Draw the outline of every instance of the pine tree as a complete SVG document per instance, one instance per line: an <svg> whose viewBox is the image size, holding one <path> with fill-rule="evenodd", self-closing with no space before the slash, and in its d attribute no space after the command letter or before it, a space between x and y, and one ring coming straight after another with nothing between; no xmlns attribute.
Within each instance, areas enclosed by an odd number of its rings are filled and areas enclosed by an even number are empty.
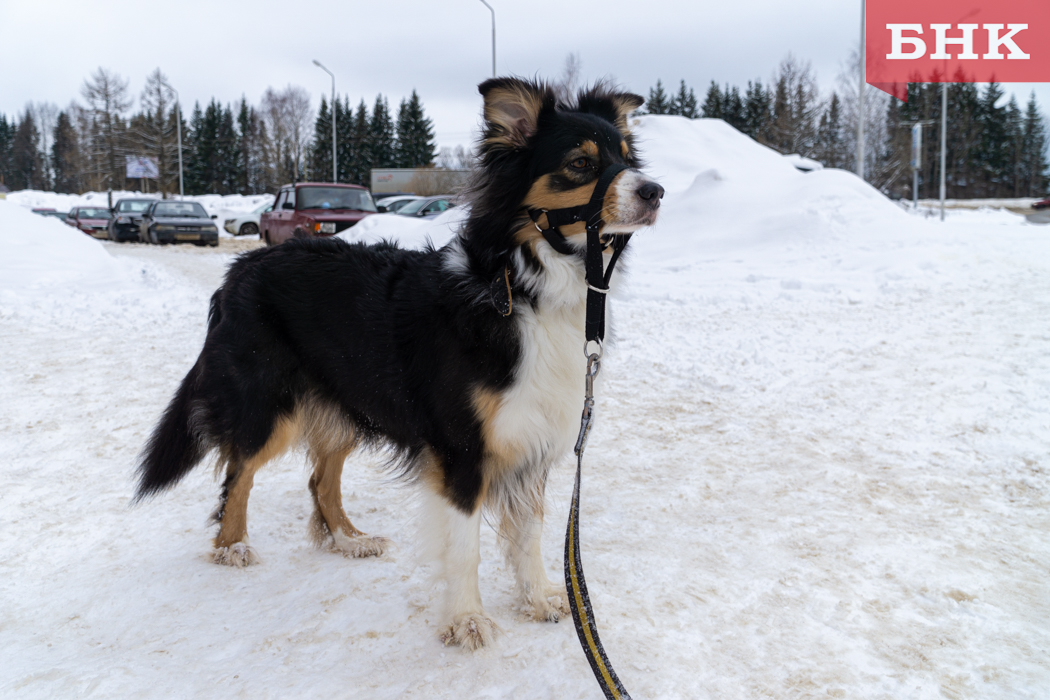
<svg viewBox="0 0 1050 700"><path fill-rule="evenodd" d="M743 127L740 131L761 142L767 142L769 126L771 119L771 101L768 93L764 88L760 80L756 80L753 84L749 81L745 95L743 109Z"/></svg>
<svg viewBox="0 0 1050 700"><path fill-rule="evenodd" d="M8 122L5 115L0 114L0 184L4 184L9 187L11 182L11 147L14 137L15 125Z"/></svg>
<svg viewBox="0 0 1050 700"><path fill-rule="evenodd" d="M351 183L370 187L370 172L375 162L372 155L369 131L370 120L367 107L363 99L358 106L354 117L351 141L352 141L354 154L351 171Z"/></svg>
<svg viewBox="0 0 1050 700"><path fill-rule="evenodd" d="M337 113L337 143L338 165L338 181L342 183L351 183L355 181L353 175L355 164L357 143L354 137L355 122L353 109L349 102L349 98L345 97L342 102L336 101Z"/></svg>
<svg viewBox="0 0 1050 700"><path fill-rule="evenodd" d="M979 184L978 192L970 196L994 197L1002 195L1004 182L1008 177L1008 153L1009 149L1005 109L995 106L1004 93L998 83L993 82L986 85L979 101L978 122L980 126L980 140L977 146L977 154L979 166L978 180Z"/></svg>
<svg viewBox="0 0 1050 700"><path fill-rule="evenodd" d="M671 101L666 94L662 85L662 82L658 79L655 87L650 89L649 96L645 106L646 113L651 114L668 114L671 107Z"/></svg>
<svg viewBox="0 0 1050 700"><path fill-rule="evenodd" d="M674 107L674 113L692 119L698 118L700 114L698 107L697 99L692 88L687 88L685 81L681 79L679 92L673 101Z"/></svg>
<svg viewBox="0 0 1050 700"><path fill-rule="evenodd" d="M712 81L705 96L705 99L701 108L702 114L704 118L723 118L723 95L721 89L715 81Z"/></svg>
<svg viewBox="0 0 1050 700"><path fill-rule="evenodd" d="M311 171L310 178L316 181L330 181L332 174L332 115L329 109L325 96L322 94L320 105L315 123L314 135L309 159ZM338 100L333 104L338 108Z"/></svg>
<svg viewBox="0 0 1050 700"><path fill-rule="evenodd" d="M738 88L734 85L731 89L728 84L722 94L722 119L737 130L743 131L746 124L746 117L744 103L742 99Z"/></svg>
<svg viewBox="0 0 1050 700"><path fill-rule="evenodd" d="M39 133L31 113L28 109L17 126L11 149L12 182L10 184L11 189L44 189L44 175L43 160L38 149Z"/></svg>
<svg viewBox="0 0 1050 700"><path fill-rule="evenodd" d="M1025 112L1022 136L1022 196L1041 197L1047 194L1047 161L1046 157L1047 139L1046 127L1042 116L1040 112L1033 92L1027 104Z"/></svg>
<svg viewBox="0 0 1050 700"><path fill-rule="evenodd" d="M54 131L51 157L52 169L54 176L53 188L56 193L81 193L79 151L77 133L66 111L59 113Z"/></svg>
<svg viewBox="0 0 1050 700"><path fill-rule="evenodd" d="M402 100L397 119L397 139L395 160L398 167L407 168L425 167L433 164L436 148L433 140L434 134L431 120L425 117L422 105L417 93L414 89L409 100Z"/></svg>
<svg viewBox="0 0 1050 700"><path fill-rule="evenodd" d="M844 164L844 149L842 133L841 112L841 104L837 93L833 92L827 108L821 116L817 134L817 142L814 157L829 168L841 168Z"/></svg>
<svg viewBox="0 0 1050 700"><path fill-rule="evenodd" d="M208 161L211 149L204 121L204 114L198 101L194 106L189 122L189 128L183 135L183 140L186 152L184 156L184 186L186 194L202 194L206 192L209 173Z"/></svg>
<svg viewBox="0 0 1050 700"><path fill-rule="evenodd" d="M124 115L132 103L128 95L128 81L102 68L98 68L83 85L81 91L91 113L97 135L95 147L97 155L95 160L101 187L123 188L125 184L126 163L124 158L127 153L125 140L126 130Z"/></svg>
<svg viewBox="0 0 1050 700"><path fill-rule="evenodd" d="M241 179L241 157L239 143L239 137L236 129L231 106L227 105L222 111L217 131L218 168L217 179L220 185L218 192L225 195L237 193Z"/></svg>
<svg viewBox="0 0 1050 700"><path fill-rule="evenodd" d="M368 147L372 163L370 168L389 168L395 166L394 141L394 127L386 100L382 95L378 95L368 124ZM366 174L368 183L372 177L370 172Z"/></svg>

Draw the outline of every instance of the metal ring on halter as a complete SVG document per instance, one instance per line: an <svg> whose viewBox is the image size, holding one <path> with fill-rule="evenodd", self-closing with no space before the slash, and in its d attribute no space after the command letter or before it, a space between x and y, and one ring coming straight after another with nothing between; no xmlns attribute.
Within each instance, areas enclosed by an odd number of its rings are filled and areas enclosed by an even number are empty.
<svg viewBox="0 0 1050 700"><path fill-rule="evenodd" d="M538 232L543 233L544 229L541 228L537 220L533 218L534 224ZM540 213L547 214L549 210L543 209L539 209ZM548 219L548 224L550 223Z"/></svg>
<svg viewBox="0 0 1050 700"><path fill-rule="evenodd" d="M598 360L601 360L604 350L602 341L596 339L592 341L586 341L584 347L584 354L589 360L593 357ZM592 342L597 344L598 348L597 353L592 353L589 351L589 347Z"/></svg>

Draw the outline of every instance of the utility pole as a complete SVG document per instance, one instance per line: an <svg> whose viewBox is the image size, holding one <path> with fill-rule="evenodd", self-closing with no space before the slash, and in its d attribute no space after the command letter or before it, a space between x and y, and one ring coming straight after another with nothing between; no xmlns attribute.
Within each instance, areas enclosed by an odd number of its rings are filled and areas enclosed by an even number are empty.
<svg viewBox="0 0 1050 700"><path fill-rule="evenodd" d="M336 132L337 121L336 114L336 104L335 81L334 74L321 64L318 60L314 59L313 63L331 76L332 82L332 102L331 106L332 112L332 153L333 161L332 182L337 184L337 165Z"/></svg>
<svg viewBox="0 0 1050 700"><path fill-rule="evenodd" d="M480 0L490 11L492 15L492 77L496 78L496 29L494 9L489 4L486 0Z"/></svg>
<svg viewBox="0 0 1050 700"><path fill-rule="evenodd" d="M863 180L865 179L865 113L866 63L866 0L862 0L861 7L861 21L859 67L858 115L857 126L857 143L856 156L857 162L856 171L858 176Z"/></svg>
<svg viewBox="0 0 1050 700"><path fill-rule="evenodd" d="M163 84L176 94L176 114L177 136L177 145L179 169L179 184L180 200L184 198L183 179L183 162L181 136L181 114L179 92L167 83Z"/></svg>
<svg viewBox="0 0 1050 700"><path fill-rule="evenodd" d="M946 149L947 109L947 94L949 83L945 81L942 85L941 145L940 164L940 216L942 223L945 219L946 179Z"/></svg>

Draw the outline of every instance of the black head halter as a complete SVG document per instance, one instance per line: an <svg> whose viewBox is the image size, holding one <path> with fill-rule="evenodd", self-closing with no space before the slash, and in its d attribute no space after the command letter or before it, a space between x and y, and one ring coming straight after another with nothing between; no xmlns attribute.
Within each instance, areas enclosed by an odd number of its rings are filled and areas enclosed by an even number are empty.
<svg viewBox="0 0 1050 700"><path fill-rule="evenodd" d="M605 168L598 180L589 202L583 205L553 210L529 209L528 213L546 240L557 252L568 255L574 255L578 252L560 232L559 227L585 221L587 236L585 266L587 287L586 340L602 343L605 333L605 298L616 262L630 238L630 234L614 235L611 242L603 244L600 230L604 223L602 215L606 193L614 178L628 167L622 164L612 164ZM613 252L608 268L603 270L602 253L611 244ZM547 218L547 229L539 228L539 217L545 214Z"/></svg>

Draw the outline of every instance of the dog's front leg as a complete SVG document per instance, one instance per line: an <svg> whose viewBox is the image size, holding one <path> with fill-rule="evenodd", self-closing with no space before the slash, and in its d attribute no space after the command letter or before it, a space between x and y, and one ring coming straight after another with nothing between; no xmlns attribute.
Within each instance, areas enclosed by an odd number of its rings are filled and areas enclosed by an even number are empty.
<svg viewBox="0 0 1050 700"><path fill-rule="evenodd" d="M429 524L437 526L435 534L441 534L441 555L447 587L445 595L446 615L449 622L441 631L441 640L447 645L460 645L473 650L489 644L495 638L498 628L495 622L485 614L481 600L478 577L478 567L480 563L480 535L481 509L480 505L469 515L449 503L444 497L428 491Z"/></svg>
<svg viewBox="0 0 1050 700"><path fill-rule="evenodd" d="M558 621L560 617L570 615L565 584L550 582L541 556L542 510L520 514L505 514L501 521L500 534L507 557L515 573L517 591L523 610L530 618L541 621Z"/></svg>

